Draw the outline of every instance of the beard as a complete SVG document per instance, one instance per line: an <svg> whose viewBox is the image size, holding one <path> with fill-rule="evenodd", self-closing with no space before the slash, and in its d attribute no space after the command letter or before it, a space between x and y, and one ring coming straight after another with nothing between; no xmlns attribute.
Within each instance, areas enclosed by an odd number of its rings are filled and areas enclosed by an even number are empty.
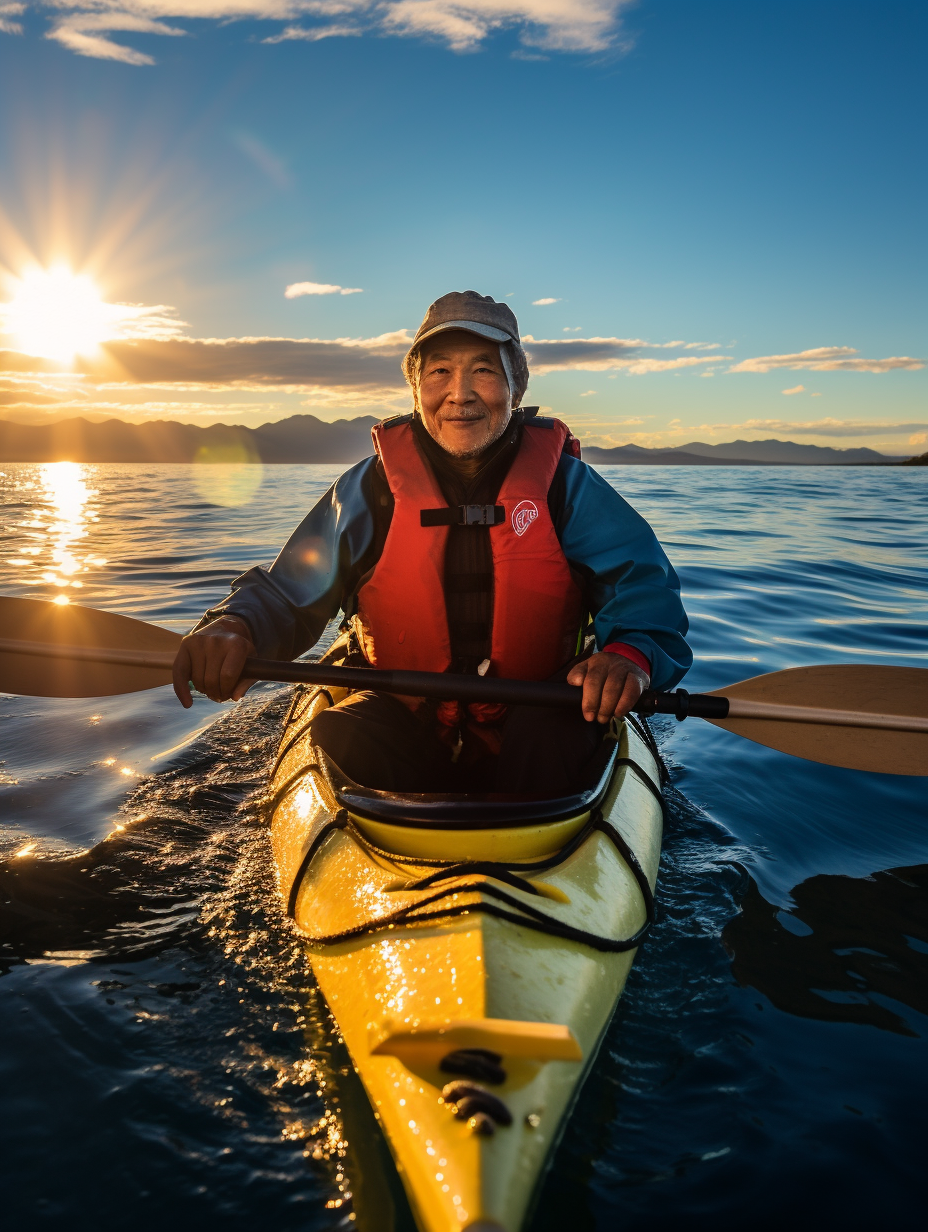
<svg viewBox="0 0 928 1232"><path fill-rule="evenodd" d="M478 457L499 440L509 426L510 420L509 416L504 417L497 425L491 427L490 420L483 416L474 416L473 421L483 420L484 430L478 439L466 445L456 445L444 437L443 433L437 438L437 442L443 450L453 458L463 461L472 460Z"/></svg>

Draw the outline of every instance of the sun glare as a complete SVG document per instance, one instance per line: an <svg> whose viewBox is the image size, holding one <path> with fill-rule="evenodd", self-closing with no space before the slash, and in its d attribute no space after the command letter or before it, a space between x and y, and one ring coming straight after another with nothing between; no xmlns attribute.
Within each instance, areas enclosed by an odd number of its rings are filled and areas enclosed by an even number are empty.
<svg viewBox="0 0 928 1232"><path fill-rule="evenodd" d="M1 307L6 331L13 335L19 348L27 354L62 361L70 361L79 355L93 353L102 341L112 336L115 306L104 302L98 288L89 276L76 274L64 265L47 269L33 269L18 279L12 299Z"/></svg>

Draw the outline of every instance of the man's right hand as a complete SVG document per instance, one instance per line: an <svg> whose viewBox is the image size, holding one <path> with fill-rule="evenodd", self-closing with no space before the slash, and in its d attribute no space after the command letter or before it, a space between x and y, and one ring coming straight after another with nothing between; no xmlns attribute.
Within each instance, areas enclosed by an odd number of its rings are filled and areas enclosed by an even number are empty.
<svg viewBox="0 0 928 1232"><path fill-rule="evenodd" d="M245 660L255 652L250 631L244 621L233 615L220 618L201 629L184 637L173 664L173 688L184 708L192 707L190 685L216 702L240 699L255 681L251 679L240 679Z"/></svg>

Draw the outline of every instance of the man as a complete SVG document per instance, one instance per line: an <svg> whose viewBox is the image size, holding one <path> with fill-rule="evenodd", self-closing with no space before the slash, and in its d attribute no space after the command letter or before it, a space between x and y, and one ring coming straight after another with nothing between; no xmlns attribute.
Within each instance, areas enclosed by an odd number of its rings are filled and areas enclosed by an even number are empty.
<svg viewBox="0 0 928 1232"><path fill-rule="evenodd" d="M370 787L406 791L493 790L564 794L576 783L611 718L626 715L647 687L672 688L692 663L676 575L646 522L594 471L579 459L579 447L564 424L521 407L529 369L510 307L471 291L445 295L430 307L402 366L413 393L415 410L374 427L376 454L346 471L302 522L270 569L253 568L234 582L232 593L184 639L175 664L175 691L185 707L191 704L188 681L216 701L241 697L252 682L238 679L248 654L291 660L313 645L340 609L350 630L349 664L532 679L560 678L583 687L582 712L439 702L359 692L314 719L314 738L347 776ZM596 644L583 654L587 613Z"/></svg>

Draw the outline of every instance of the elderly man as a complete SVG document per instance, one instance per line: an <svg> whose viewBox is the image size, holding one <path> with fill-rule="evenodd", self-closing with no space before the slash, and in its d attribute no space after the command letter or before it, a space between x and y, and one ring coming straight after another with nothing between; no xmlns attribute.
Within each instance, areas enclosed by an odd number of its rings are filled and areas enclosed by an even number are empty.
<svg viewBox="0 0 928 1232"><path fill-rule="evenodd" d="M235 581L232 593L185 638L175 664L175 691L185 707L191 704L188 681L216 701L241 697L251 682L239 678L248 654L291 660L313 645L338 611L345 613L349 664L539 680L555 677L583 687L582 712L443 703L359 691L313 720L314 739L348 777L369 787L403 791L498 790L564 794L577 782L611 718L628 713L646 687L671 688L692 662L676 575L647 523L599 475L579 459L579 447L564 424L520 406L529 377L515 317L508 306L471 291L445 295L430 307L402 367L413 392L415 411L378 424L373 432L376 455L347 470L304 519L270 569L253 568Z"/></svg>

